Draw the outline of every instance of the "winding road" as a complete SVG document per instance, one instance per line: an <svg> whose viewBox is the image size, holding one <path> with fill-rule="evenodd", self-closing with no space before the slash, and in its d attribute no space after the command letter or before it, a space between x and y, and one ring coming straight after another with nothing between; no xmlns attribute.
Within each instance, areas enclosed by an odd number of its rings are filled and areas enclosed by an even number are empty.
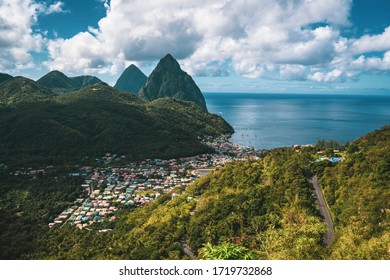
<svg viewBox="0 0 390 280"><path fill-rule="evenodd" d="M322 215L327 226L327 232L324 237L324 241L323 241L326 246L331 246L334 240L334 228L332 219L324 197L322 192L319 186L318 181L317 175L315 175L308 181L313 185L315 196L316 194L316 198L320 213Z"/></svg>

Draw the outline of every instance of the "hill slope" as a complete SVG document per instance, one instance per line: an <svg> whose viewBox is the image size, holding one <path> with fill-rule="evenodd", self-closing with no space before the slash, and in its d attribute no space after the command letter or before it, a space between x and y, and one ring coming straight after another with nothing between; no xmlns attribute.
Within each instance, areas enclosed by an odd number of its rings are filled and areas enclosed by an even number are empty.
<svg viewBox="0 0 390 280"><path fill-rule="evenodd" d="M201 178L188 187L179 197L172 199L170 194L164 195L155 202L131 212L118 213L113 232L103 237L96 234L87 236L78 230L69 229L53 230L45 238L49 244L60 244L44 250L39 257L59 258L150 259L186 259L183 249L183 242L187 243L193 252L200 258L208 258L209 251L223 253L220 258L275 259L318 259L323 257L324 249L321 243L325 228L317 214L310 186L305 177L307 164L293 149L281 149L271 153L262 160L238 162L232 163ZM97 246L86 250L79 250L88 240ZM70 251L62 249L61 240L67 239L67 248L74 248ZM239 253L231 253L230 248ZM176 194L182 191L176 188ZM103 250L109 246L110 250Z"/></svg>
<svg viewBox="0 0 390 280"><path fill-rule="evenodd" d="M205 111L207 111L206 103L203 95L200 90L191 77L186 72L182 71L178 62L169 54L162 58L147 80L146 84L141 89L138 94L142 98L149 101L165 97L171 97L194 102L196 104Z"/></svg>
<svg viewBox="0 0 390 280"><path fill-rule="evenodd" d="M55 96L54 92L49 89L45 87L40 85L32 80L22 77L15 77L4 82L0 84L0 106L15 105L15 104L33 102L48 100Z"/></svg>
<svg viewBox="0 0 390 280"><path fill-rule="evenodd" d="M44 76L37 80L37 83L46 87L51 88L57 88L70 89L74 87L72 80L63 73L59 71L55 70L44 75Z"/></svg>
<svg viewBox="0 0 390 280"><path fill-rule="evenodd" d="M333 215L336 226L336 240L330 257L334 259L390 259L390 185L390 125L366 135L350 144L347 151L346 160L334 167L327 168L323 171L320 182Z"/></svg>
<svg viewBox="0 0 390 280"><path fill-rule="evenodd" d="M211 135L228 134L233 132L232 128L218 116L209 114L199 108L188 103L179 103L174 100L165 100L165 106L157 104L147 105L135 95L114 89L105 84L98 84L56 98L49 102L37 102L33 104L21 104L14 108L6 108L0 112L0 157L10 161L16 160L26 164L27 160L45 162L64 162L78 160L83 156L98 156L108 152L118 153L127 155L131 159L142 159L150 157L170 157L202 153L209 149L200 144L197 135ZM176 116L182 122L170 124L170 116Z"/></svg>
<svg viewBox="0 0 390 280"><path fill-rule="evenodd" d="M53 90L59 93L72 91L77 90L84 87L98 83L101 83L102 81L96 77L92 76L86 76L68 77L63 73L59 71L55 70L48 73L39 79L37 83Z"/></svg>
<svg viewBox="0 0 390 280"><path fill-rule="evenodd" d="M4 73L0 73L0 84L4 82L13 78L11 75Z"/></svg>
<svg viewBox="0 0 390 280"><path fill-rule="evenodd" d="M83 75L81 76L72 77L70 78L72 81L76 88L83 88L92 85L100 83L102 83L102 81L96 77L94 76L87 75Z"/></svg>
<svg viewBox="0 0 390 280"><path fill-rule="evenodd" d="M233 162L197 180L176 198L172 198L171 194L164 195L149 205L130 212L126 211L118 213L113 232L105 235L87 233L71 228L56 229L46 235L43 240L51 246L43 246L34 258L87 259L184 259L188 258L184 252L185 243L200 258L215 259L389 259L390 232L389 228L390 190L388 186L390 179L390 125L365 136L353 142L348 148L344 162L326 168L321 173L321 183L336 222L336 241L330 248L326 248L322 242L327 228L319 216L312 190L307 180L312 174L309 165L315 161L316 148L304 148L297 152L290 148L282 148L273 150L262 159L255 161ZM175 193L181 193L181 189L175 189Z"/></svg>
<svg viewBox="0 0 390 280"><path fill-rule="evenodd" d="M147 80L147 76L136 66L132 64L127 68L126 68L117 81L114 87L120 90L127 91L125 92L137 93L145 84Z"/></svg>

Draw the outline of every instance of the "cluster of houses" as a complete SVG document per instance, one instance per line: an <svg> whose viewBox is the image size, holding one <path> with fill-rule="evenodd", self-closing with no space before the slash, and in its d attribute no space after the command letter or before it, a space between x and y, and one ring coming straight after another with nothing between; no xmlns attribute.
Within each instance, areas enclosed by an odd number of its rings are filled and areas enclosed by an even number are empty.
<svg viewBox="0 0 390 280"><path fill-rule="evenodd" d="M32 176L34 177L38 175L43 175L47 174L56 170L55 166L49 165L48 166L37 168L30 167L26 168L20 168L9 173L10 175L19 176Z"/></svg>
<svg viewBox="0 0 390 280"><path fill-rule="evenodd" d="M218 155L226 157L232 159L248 159L246 158L258 159L263 156L267 154L268 150L258 150L253 147L249 146L244 146L233 143L229 141L229 136L224 135L215 139L207 138L204 141L204 143L215 150Z"/></svg>
<svg viewBox="0 0 390 280"><path fill-rule="evenodd" d="M34 176L40 174L44 174L48 171L45 169L39 169L28 168L24 169L17 170L12 174L16 176L22 175L29 176Z"/></svg>
<svg viewBox="0 0 390 280"><path fill-rule="evenodd" d="M341 152L338 150L333 150L333 156L325 156L325 152L323 151L318 151L317 154L319 157L316 161L316 162L327 161L334 163L339 163L346 159L343 157Z"/></svg>
<svg viewBox="0 0 390 280"><path fill-rule="evenodd" d="M63 211L49 226L70 224L81 229L95 222L107 222L115 220L117 211L124 208L133 208L146 205L166 193L171 193L172 200L178 196L177 192L183 191L190 183L211 170L234 160L243 160L249 157L257 158L264 155L265 151L259 151L252 148L231 144L225 136L206 143L215 149L216 154L203 154L198 156L167 160L157 159L147 159L141 162L134 162L121 167L84 167L79 171L68 175L77 176L88 174L82 186L84 191L81 197L75 201L75 205ZM106 154L102 162L113 162L117 158L124 159Z"/></svg>
<svg viewBox="0 0 390 280"><path fill-rule="evenodd" d="M324 151L319 151L316 153L317 157L316 162L328 161L334 163L339 163L345 160L345 154L339 150L334 149L334 150L330 152L331 154L331 156L326 156L326 152ZM306 144L308 145L293 145L292 147L296 152L300 152L300 148L313 148L317 147L311 144Z"/></svg>

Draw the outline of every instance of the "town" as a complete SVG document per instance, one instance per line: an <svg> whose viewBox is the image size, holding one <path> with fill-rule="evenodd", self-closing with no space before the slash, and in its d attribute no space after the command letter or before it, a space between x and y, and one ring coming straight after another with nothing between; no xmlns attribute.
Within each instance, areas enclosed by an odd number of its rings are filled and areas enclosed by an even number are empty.
<svg viewBox="0 0 390 280"><path fill-rule="evenodd" d="M84 191L72 206L60 213L48 227L59 225L63 226L67 224L80 228L86 228L93 223L115 221L117 210L127 208L131 209L145 205L155 200L164 194L171 193L172 199L180 195L191 182L213 170L235 160L244 160L250 158L257 159L266 154L267 150L257 150L251 147L237 145L230 142L227 136L223 136L216 139L208 138L203 140L205 144L214 149L216 153L183 158L166 160L158 159L147 159L141 162L132 162L120 167L109 164L122 162L126 157L115 155L107 154L96 162L104 163L104 166L94 167L86 166L73 173L69 173L69 176L84 176L85 180L82 186ZM32 170L33 173L44 173L44 170ZM102 233L111 229L102 229Z"/></svg>

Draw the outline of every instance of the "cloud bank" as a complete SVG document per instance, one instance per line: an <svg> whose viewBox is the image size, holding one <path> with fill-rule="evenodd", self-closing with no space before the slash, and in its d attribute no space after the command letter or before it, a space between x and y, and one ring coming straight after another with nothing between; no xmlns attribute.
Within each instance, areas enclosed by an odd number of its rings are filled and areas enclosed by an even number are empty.
<svg viewBox="0 0 390 280"><path fill-rule="evenodd" d="M38 3L31 0L0 0L0 71L5 71L11 69L19 70L22 69L31 68L35 66L30 52L38 52L42 51L45 41L42 35L33 31L32 27L36 25L38 21L38 16L42 14L50 14L64 12L62 2L56 2L51 5L47 5L42 3Z"/></svg>
<svg viewBox="0 0 390 280"><path fill-rule="evenodd" d="M240 76L251 78L261 77L266 79L329 82L341 82L351 79L356 79L361 73L390 71L390 27L386 28L382 34L366 35L359 38L348 38L342 35L343 28L349 28L351 24L348 20L353 0L212 0L184 1L180 0L152 1L98 0L106 7L106 16L100 20L96 29L91 27L71 38L60 38L52 40L45 40L39 35L33 35L30 28L23 27L21 23L15 33L25 35L28 48L19 48L14 44L15 60L28 61L29 52L38 50L44 42L50 58L43 63L47 68L70 72L117 74L131 61L139 64L154 62L169 52L179 59L184 69L194 76L225 76L234 72ZM27 26L31 26L36 20L38 12L33 7L36 3L27 0L5 1L10 3L17 2L27 7L26 13L22 13ZM61 1L45 8L46 13L63 11ZM0 46L9 42L0 37ZM5 21L0 17L0 25Z"/></svg>

